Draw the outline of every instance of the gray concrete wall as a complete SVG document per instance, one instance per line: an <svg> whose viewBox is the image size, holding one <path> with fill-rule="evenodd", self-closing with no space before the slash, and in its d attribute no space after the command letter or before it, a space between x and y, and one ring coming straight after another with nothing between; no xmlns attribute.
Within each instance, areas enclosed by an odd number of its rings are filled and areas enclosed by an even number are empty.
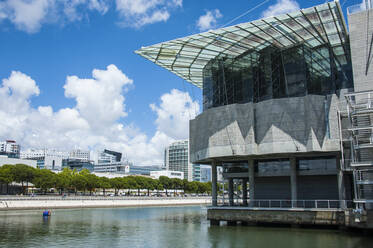
<svg viewBox="0 0 373 248"><path fill-rule="evenodd" d="M208 220L229 221L243 221L251 223L262 223L285 224L292 224L315 225L345 225L345 217L343 211L325 211L297 210L269 210L258 210L236 209L214 209L208 209L207 216Z"/></svg>
<svg viewBox="0 0 373 248"><path fill-rule="evenodd" d="M368 11L364 11L355 13L348 16L350 39L351 57L352 61L353 71L354 85L355 91L360 91L373 90L373 52L372 50L369 58L369 50L372 49L371 44L373 37L373 8Z"/></svg>
<svg viewBox="0 0 373 248"><path fill-rule="evenodd" d="M311 152L331 152L340 151L337 110L340 103L338 96L334 94L327 96L311 95L300 97L273 99L259 103L235 104L208 109L194 119L190 121L190 154L192 162L202 162L214 158L236 156L267 155L271 154Z"/></svg>

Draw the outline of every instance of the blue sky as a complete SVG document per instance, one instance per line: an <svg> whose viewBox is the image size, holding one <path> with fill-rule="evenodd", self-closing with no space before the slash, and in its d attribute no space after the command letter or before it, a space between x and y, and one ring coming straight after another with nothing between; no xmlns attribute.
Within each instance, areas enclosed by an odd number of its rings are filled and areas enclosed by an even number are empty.
<svg viewBox="0 0 373 248"><path fill-rule="evenodd" d="M141 47L177 38L220 27L246 11L265 1L259 0L210 1L204 0L61 0L0 0L0 120L0 140L9 139L16 139L24 149L48 147L63 149L81 148L95 150L105 148L120 150L138 164L162 164L162 154L165 145L174 140L188 137L188 121L201 111L201 90L139 56L133 52ZM266 15L276 14L309 7L325 2L316 0L269 0L253 11L231 24L250 21ZM342 0L343 9L361 0ZM93 70L98 70L98 78L92 75Z"/></svg>

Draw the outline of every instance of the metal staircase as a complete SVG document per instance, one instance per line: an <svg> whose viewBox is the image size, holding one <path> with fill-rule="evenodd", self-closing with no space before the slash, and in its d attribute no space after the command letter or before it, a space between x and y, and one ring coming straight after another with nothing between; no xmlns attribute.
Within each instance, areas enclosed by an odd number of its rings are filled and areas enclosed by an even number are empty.
<svg viewBox="0 0 373 248"><path fill-rule="evenodd" d="M348 128L350 140L350 148L351 154L349 167L350 167L353 173L354 187L355 197L354 201L358 208L362 208L365 209L373 207L373 91L365 91L363 92L358 92L346 94L345 96L347 100L347 115L350 122L350 127Z"/></svg>

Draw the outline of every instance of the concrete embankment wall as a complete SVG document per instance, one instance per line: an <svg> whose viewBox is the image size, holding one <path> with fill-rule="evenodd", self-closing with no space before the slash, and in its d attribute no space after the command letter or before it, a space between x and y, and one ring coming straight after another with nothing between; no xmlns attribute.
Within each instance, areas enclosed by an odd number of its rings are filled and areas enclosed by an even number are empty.
<svg viewBox="0 0 373 248"><path fill-rule="evenodd" d="M321 211L287 210L289 211L281 210L251 210L229 209L231 210L223 209L209 209L207 214L209 220L223 221L243 221L251 223L285 224L310 225L326 225L341 226L345 224L344 215L344 211L331 211L327 210Z"/></svg>
<svg viewBox="0 0 373 248"><path fill-rule="evenodd" d="M171 199L163 198L161 199L107 199L103 200L85 199L57 199L35 200L0 200L0 210L37 209L45 209L68 208L89 208L112 207L120 207L143 206L151 206L174 205L200 205L211 204L211 199L207 198L177 198Z"/></svg>

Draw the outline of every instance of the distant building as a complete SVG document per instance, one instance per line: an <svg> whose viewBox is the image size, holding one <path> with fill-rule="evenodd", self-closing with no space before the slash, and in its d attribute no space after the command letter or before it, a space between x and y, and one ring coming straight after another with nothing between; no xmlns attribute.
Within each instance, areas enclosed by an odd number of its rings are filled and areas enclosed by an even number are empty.
<svg viewBox="0 0 373 248"><path fill-rule="evenodd" d="M193 181L201 181L201 168L200 164L193 164Z"/></svg>
<svg viewBox="0 0 373 248"><path fill-rule="evenodd" d="M86 151L78 149L77 149L70 151L69 156L69 158L74 159L78 159L86 161L89 161L90 159L90 151Z"/></svg>
<svg viewBox="0 0 373 248"><path fill-rule="evenodd" d="M155 179L159 179L160 176L165 176L171 178L179 178L177 179L183 180L184 178L184 173L179 171L171 171L165 170L162 170L158 171L150 171L150 176Z"/></svg>
<svg viewBox="0 0 373 248"><path fill-rule="evenodd" d="M62 168L68 168L72 170L77 169L75 170L80 171L84 169L88 169L91 172L95 171L94 170L94 163L93 165L92 161L88 161L84 159L68 158L69 159L64 159L62 162Z"/></svg>
<svg viewBox="0 0 373 248"><path fill-rule="evenodd" d="M121 153L113 151L107 150L105 149L104 151L99 154L97 164L95 164L94 168L94 172L104 173L107 172L114 173L129 174L130 169L129 164L128 162L121 161L122 155Z"/></svg>
<svg viewBox="0 0 373 248"><path fill-rule="evenodd" d="M199 181L203 182L207 182L211 181L211 167L205 166L202 167L201 165L201 180Z"/></svg>
<svg viewBox="0 0 373 248"><path fill-rule="evenodd" d="M175 171L180 171L184 173L184 179L188 179L186 180L191 181L193 180L192 170L192 164L190 163L189 152L189 141L187 140L182 140L174 142L170 145L170 146L165 149L165 164L166 170Z"/></svg>
<svg viewBox="0 0 373 248"><path fill-rule="evenodd" d="M5 155L0 155L0 167L6 164L14 165L17 164L23 164L36 168L37 166L37 161L33 160L29 160L16 158L10 158Z"/></svg>
<svg viewBox="0 0 373 248"><path fill-rule="evenodd" d="M159 171L161 168L157 166L140 166L130 165L130 169L129 174L132 175L143 175L150 176L152 171Z"/></svg>
<svg viewBox="0 0 373 248"><path fill-rule="evenodd" d="M20 152L20 155L22 159L32 160L36 160L38 168L44 169L55 170L62 170L62 163L64 159L68 159L69 157L69 153L64 151L61 151L53 149L28 149L30 150Z"/></svg>
<svg viewBox="0 0 373 248"><path fill-rule="evenodd" d="M106 177L110 179L112 178L123 177L129 176L127 174L119 173L102 172L101 172L95 172L91 173L99 177Z"/></svg>
<svg viewBox="0 0 373 248"><path fill-rule="evenodd" d="M16 144L16 141L12 140L5 140L7 141L0 142L0 155L5 155L10 158L20 158L20 145Z"/></svg>

